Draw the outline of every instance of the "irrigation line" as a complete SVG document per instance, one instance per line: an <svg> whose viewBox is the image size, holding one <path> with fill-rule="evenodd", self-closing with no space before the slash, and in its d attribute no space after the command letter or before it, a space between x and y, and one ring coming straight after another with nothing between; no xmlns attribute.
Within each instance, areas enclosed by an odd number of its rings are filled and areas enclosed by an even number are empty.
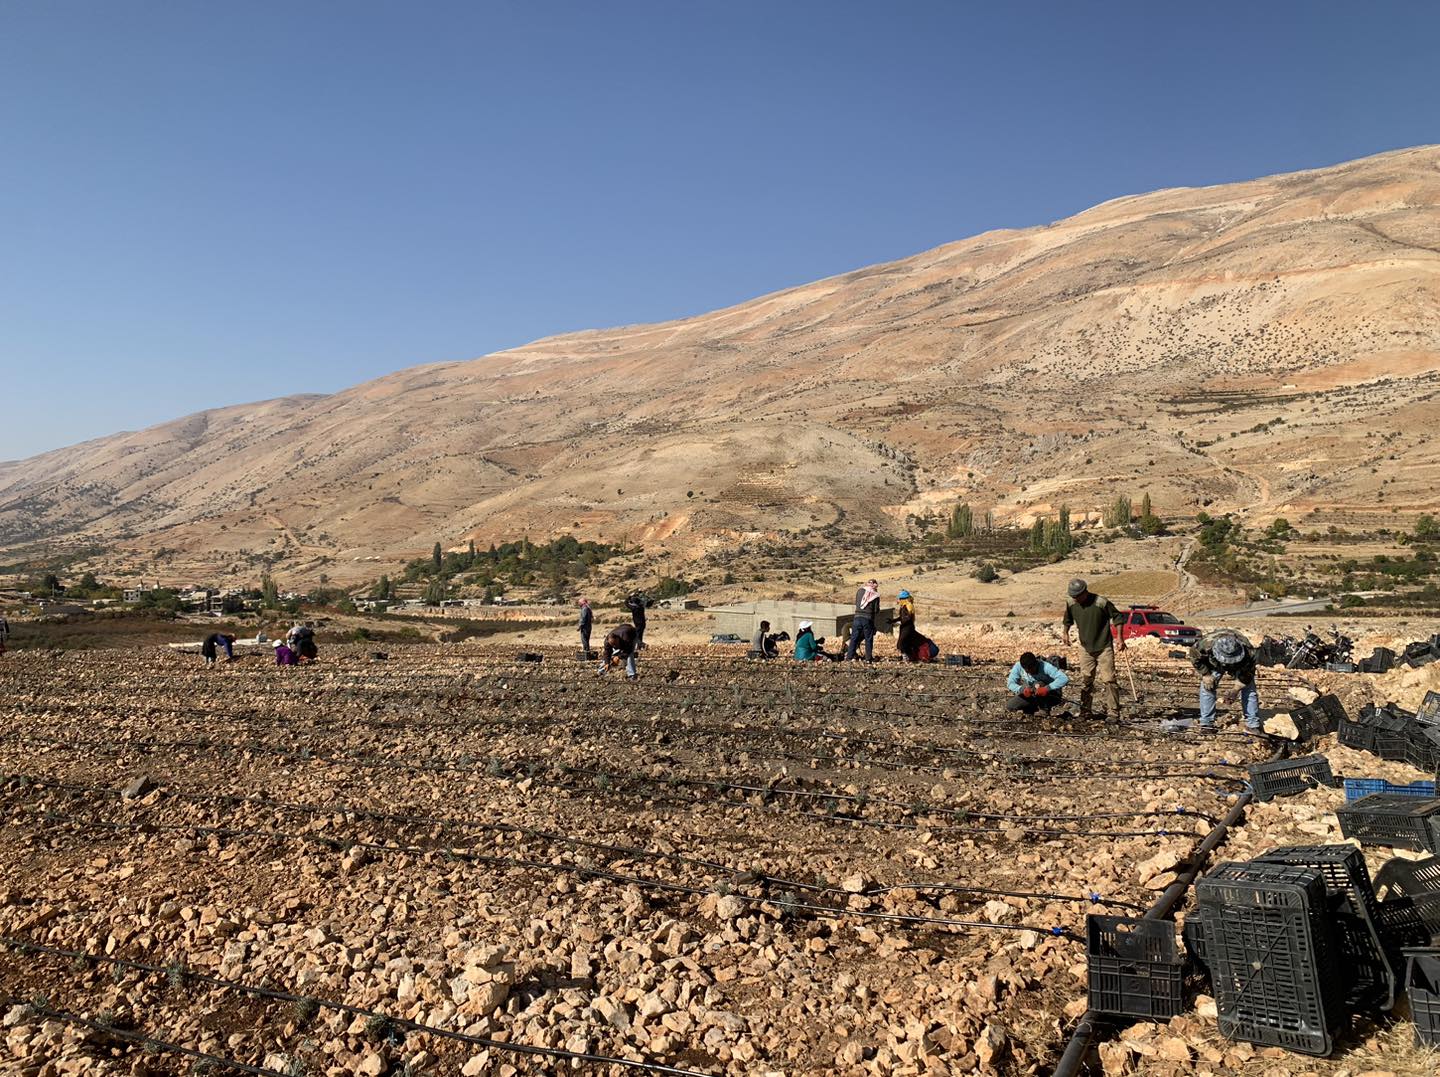
<svg viewBox="0 0 1440 1077"><path fill-rule="evenodd" d="M714 893L713 889L669 881L615 872L565 861L557 862L534 861L483 854L456 847L427 848L347 839L345 846L381 853L420 856L431 855L471 863L522 870L575 875L581 879L597 879L672 893L703 898ZM753 906L773 905L782 909L813 913L825 919L853 918L971 930L1028 931L1078 940L1079 934L1057 925L1001 924L979 921L845 909L794 900L790 897L771 898L734 893L728 895ZM275 841L332 843L338 839L274 830L257 830L189 824L129 823L93 819L45 811L42 816L43 821L101 830L150 830L214 835L229 838L252 838ZM34 815L38 809L27 809Z"/></svg>
<svg viewBox="0 0 1440 1077"><path fill-rule="evenodd" d="M459 773L479 770L473 763L463 760L427 764L405 763L363 755L327 756L304 750L297 752L254 743L248 745L206 740L145 741L126 742L129 748L195 749L262 754L299 761L316 761L379 769L391 769L409 772ZM809 790L779 790L769 787L696 779L657 779L621 776L620 780L631 785L643 784L655 787L670 784L750 793L764 796L787 795L803 799L849 801L862 805L872 803L905 809L913 814L945 814L964 818L967 813L960 809L937 808L869 796ZM1170 829L1135 831L1095 831L1025 827L1025 833L1039 836L1123 838L1171 835ZM933 824L924 829L983 834L1006 833L1015 828L991 828ZM29 740L72 748L97 748L103 746L85 740L63 740L34 733ZM672 797L670 802L695 806L714 804L745 810L757 806L721 797L705 801L682 801ZM564 767L566 771L615 782L615 775L590 768ZM811 812L788 812L811 819L879 822ZM527 774L529 779L552 788L575 789L575 784ZM1090 779L1130 777L1146 779L1150 776L1105 774ZM1215 780L1221 776L1209 774L1196 776ZM1185 816L1196 816L1201 813L1186 810ZM27 738L22 734L17 738L23 743ZM484 777L498 777L484 772Z"/></svg>
<svg viewBox="0 0 1440 1077"><path fill-rule="evenodd" d="M1145 920L1165 920L1171 917L1176 906L1187 893L1215 850L1223 843L1231 827L1236 826L1253 797L1253 790L1246 788L1223 819L1213 828L1188 857L1184 868L1144 914ZM1112 1023L1113 1019L1093 1009L1087 1009L1080 1019L1051 1077L1077 1077L1090 1046L1103 1026ZM1275 751L1270 761L1277 761L1284 758L1288 749L1283 745Z"/></svg>
<svg viewBox="0 0 1440 1077"><path fill-rule="evenodd" d="M112 1037L136 1044L143 1047L151 1047L163 1052L177 1054L212 1065L218 1065L232 1071L265 1077L289 1077L285 1072L247 1063L202 1051L141 1033L119 1028L110 1023L105 1023L73 1013L58 1010L31 1002L26 1004L36 1014L69 1024L82 1026ZM12 1000L8 1005L15 1005L19 1000Z"/></svg>
<svg viewBox="0 0 1440 1077"><path fill-rule="evenodd" d="M434 1036L488 1049L558 1059L620 1066L679 1077L711 1077L705 1073L652 1062L498 1040L445 1029L347 1004L249 984L204 973L175 962L162 966L125 959L57 948L21 939L0 936L0 944L22 953L29 952L106 964L151 974L180 974L183 978L227 990L232 990L260 998L293 1003L306 1003L352 1016L382 1021L391 1027ZM287 1077L276 1071L250 1067L247 1071L275 1077ZM103 1026L93 1026L107 1032L114 1031ZM179 1048L183 1053L196 1054L189 1049Z"/></svg>
<svg viewBox="0 0 1440 1077"><path fill-rule="evenodd" d="M751 876L753 882L819 893L848 895L854 893L841 887L805 882L709 860L629 846L623 846L506 823L386 812L345 805L312 805L273 800L269 798L199 793L168 788L167 795L194 801L209 801L227 805L243 805L317 815L339 814L396 823L469 828L522 835L560 844L613 853L622 857L672 862L729 874L735 878ZM1140 905L1116 899L1108 899L1095 890L1082 895L1000 890L946 882L907 881L865 889L858 896L873 896L896 890L911 889L927 892L963 893L1143 909ZM17 780L24 789L28 784L72 793L114 795L113 788L78 785L30 775L0 775L0 780Z"/></svg>

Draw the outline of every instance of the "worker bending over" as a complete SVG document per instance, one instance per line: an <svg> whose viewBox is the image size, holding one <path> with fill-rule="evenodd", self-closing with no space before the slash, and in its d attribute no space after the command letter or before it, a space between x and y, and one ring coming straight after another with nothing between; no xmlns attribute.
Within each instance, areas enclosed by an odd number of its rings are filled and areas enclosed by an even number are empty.
<svg viewBox="0 0 1440 1077"><path fill-rule="evenodd" d="M639 635L634 624L621 624L610 631L605 637L600 665L596 673L602 676L624 659L627 678L632 681L637 680L637 652L639 644Z"/></svg>
<svg viewBox="0 0 1440 1077"><path fill-rule="evenodd" d="M1199 702L1201 732L1214 732L1216 728L1216 703L1220 681L1228 674L1238 683L1247 731L1258 734L1263 731L1259 713L1259 701L1256 683L1256 650L1248 639L1234 630L1222 629L1203 635L1192 647L1190 656L1193 666L1200 675Z"/></svg>

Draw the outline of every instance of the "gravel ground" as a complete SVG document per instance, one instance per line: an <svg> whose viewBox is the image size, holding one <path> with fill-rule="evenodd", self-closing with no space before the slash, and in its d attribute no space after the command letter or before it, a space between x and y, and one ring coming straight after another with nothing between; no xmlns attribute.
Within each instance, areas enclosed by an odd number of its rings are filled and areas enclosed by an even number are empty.
<svg viewBox="0 0 1440 1077"><path fill-rule="evenodd" d="M708 1074L1047 1073L1085 1003L1084 923L1089 910L1134 915L1150 904L1243 786L1244 764L1268 757L1272 746L1228 728L1218 737L1162 735L1145 724L1193 705L1193 677L1156 647L1134 654L1144 705L1127 704L1127 724L1016 717L1001 710L1005 663L984 660L972 668L759 664L707 647L655 647L644 653L640 683L605 677L556 648L537 665L493 644L328 648L317 667L280 670L255 657L211 670L167 649L11 653L0 667L0 768L6 825L0 833L0 991L4 998L4 1072L39 1075L231 1072L178 1047L279 1074L638 1073L618 1060ZM1407 1025L1358 1028L1333 1062L1272 1054L1218 1040L1203 1000L1186 1018L1122 1030L1101 1052L1107 1072L1355 1072L1355 1058L1417 1064ZM1275 845L1333 839L1337 791L1321 790L1254 808L1219 855L1236 859ZM1336 771L1411 780L1420 774L1338 749ZM1262 695L1274 710L1303 677L1263 670ZM62 952L19 951L17 940Z"/></svg>

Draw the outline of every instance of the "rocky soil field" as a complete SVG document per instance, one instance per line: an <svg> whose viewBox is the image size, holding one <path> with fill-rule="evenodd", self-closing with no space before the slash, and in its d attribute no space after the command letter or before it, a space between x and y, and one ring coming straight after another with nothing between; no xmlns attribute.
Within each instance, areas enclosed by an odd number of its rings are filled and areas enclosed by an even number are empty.
<svg viewBox="0 0 1440 1077"><path fill-rule="evenodd" d="M278 669L255 657L211 670L166 649L13 652L0 663L0 989L4 1071L26 1075L223 1073L409 1075L652 1072L722 1074L1047 1073L1085 1005L1085 913L1140 915L1243 788L1244 765L1270 756L1274 745L1228 728L1216 737L1159 734L1153 720L1191 704L1194 685L1185 665L1152 648L1134 658L1144 701L1120 724L1017 718L1002 711L1004 666L842 668L753 663L692 645L648 649L638 684L596 674L557 646L533 664L494 644L420 645L377 653L359 645L327 648L317 668ZM1405 1072L1426 1062L1409 1046L1410 1024L1357 1027L1330 1062L1223 1042L1202 998L1185 1018L1116 1030L1100 1053L1107 1073ZM1253 807L1220 857L1335 837L1336 791ZM1419 774L1338 750L1335 771L1413 780ZM1262 670L1266 708L1285 710L1300 675Z"/></svg>

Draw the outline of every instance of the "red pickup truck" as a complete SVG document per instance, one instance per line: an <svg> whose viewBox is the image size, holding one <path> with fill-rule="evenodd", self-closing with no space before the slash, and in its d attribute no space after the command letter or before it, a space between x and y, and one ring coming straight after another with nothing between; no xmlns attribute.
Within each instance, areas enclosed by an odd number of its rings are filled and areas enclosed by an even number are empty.
<svg viewBox="0 0 1440 1077"><path fill-rule="evenodd" d="M1137 605L1123 611L1124 620L1121 625L1112 627L1112 634L1122 634L1125 640L1143 636L1155 636L1166 642L1189 646L1202 635L1199 629L1185 624L1182 620L1153 606Z"/></svg>

